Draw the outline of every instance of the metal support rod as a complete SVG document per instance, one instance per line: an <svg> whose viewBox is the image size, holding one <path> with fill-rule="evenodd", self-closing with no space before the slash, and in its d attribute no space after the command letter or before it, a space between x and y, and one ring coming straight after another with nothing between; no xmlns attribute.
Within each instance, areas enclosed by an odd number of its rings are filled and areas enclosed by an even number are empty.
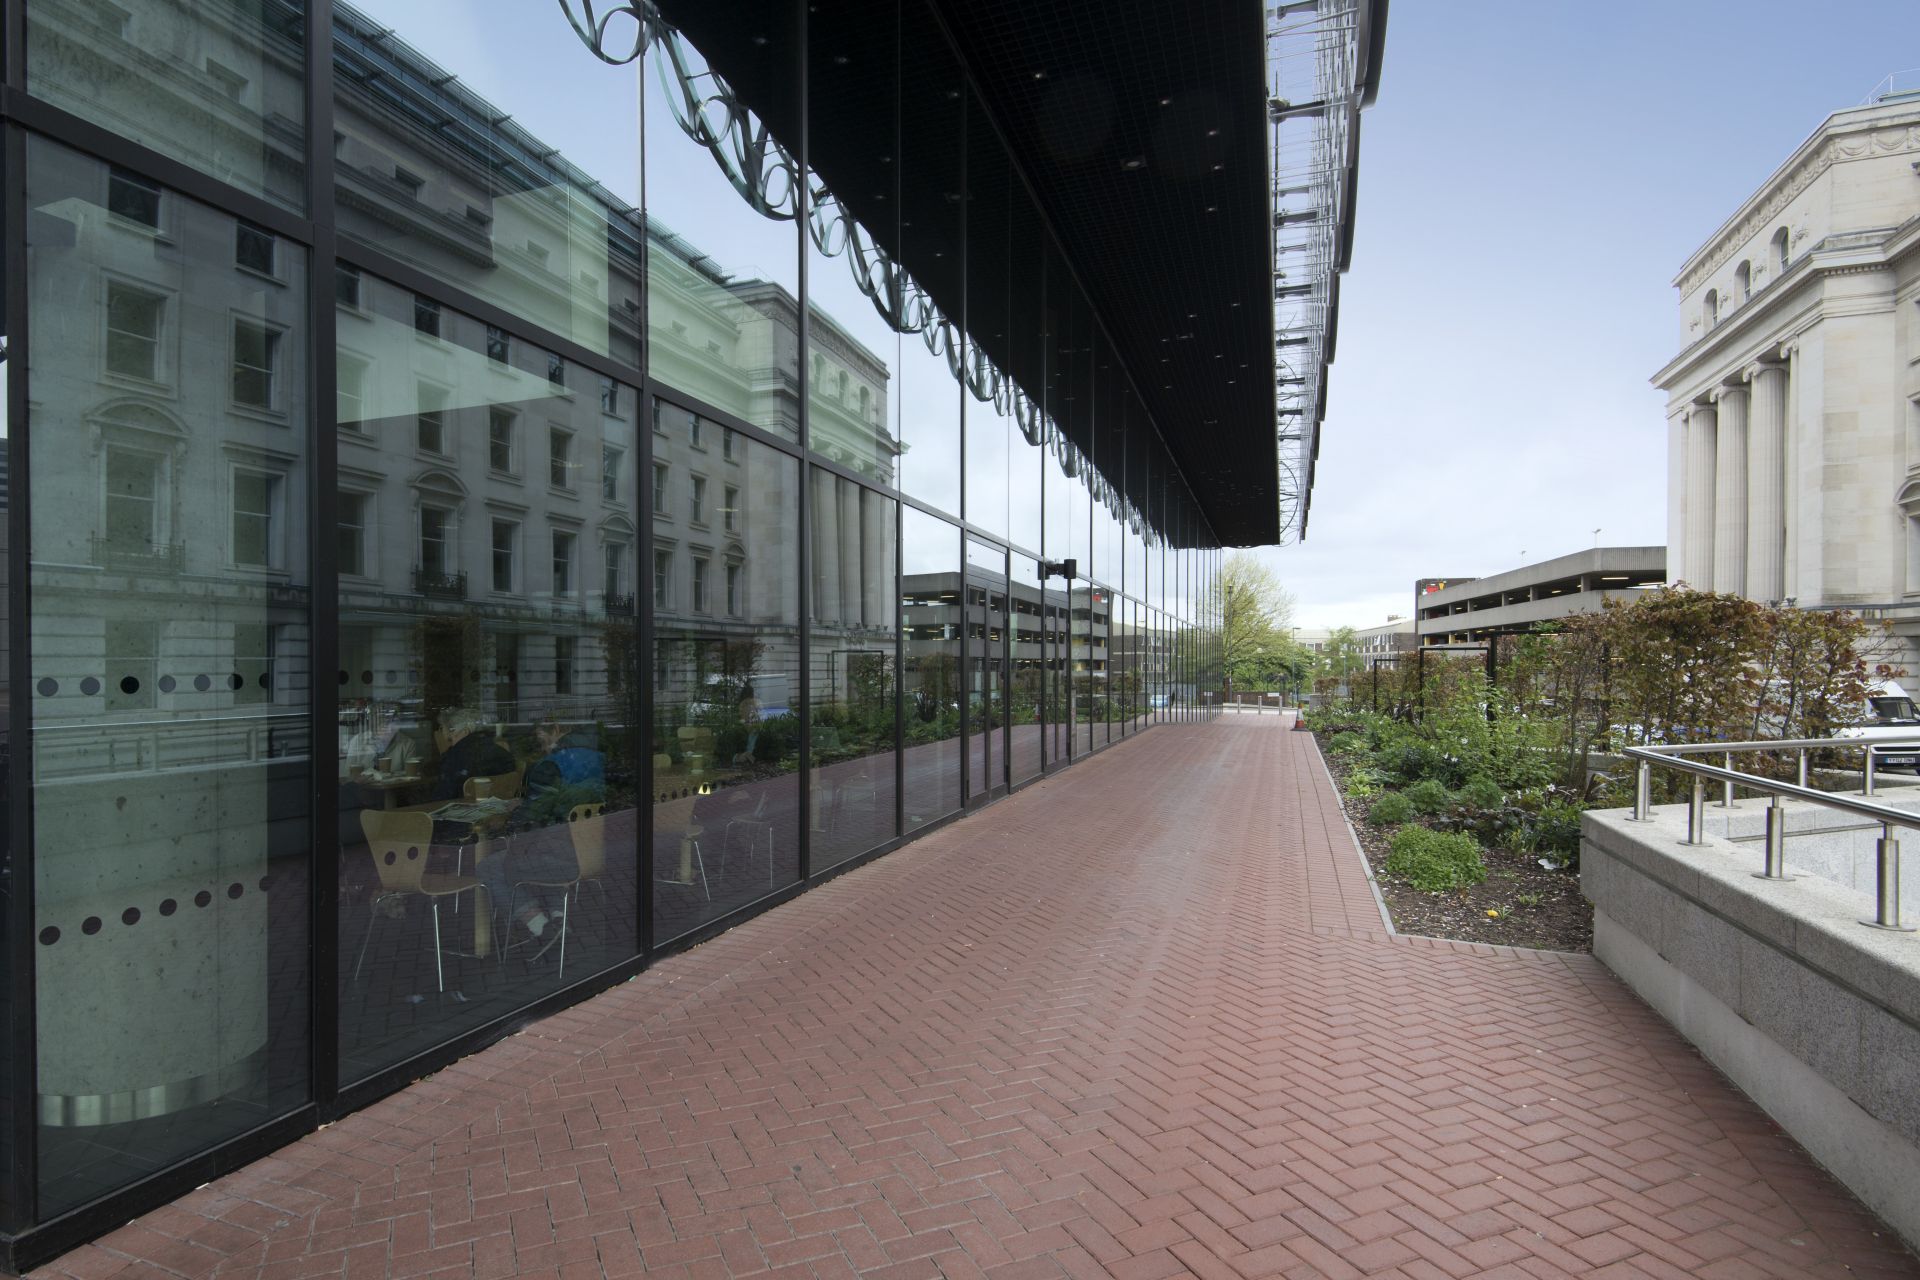
<svg viewBox="0 0 1920 1280"><path fill-rule="evenodd" d="M1730 779L1724 782L1723 789L1722 807L1731 808L1735 806L1734 782ZM1724 766L1730 773L1733 769L1733 755L1732 751L1726 751L1723 760Z"/></svg>
<svg viewBox="0 0 1920 1280"><path fill-rule="evenodd" d="M1637 761L1633 818L1638 821L1648 821L1650 814L1650 761L1643 760Z"/></svg>
<svg viewBox="0 0 1920 1280"><path fill-rule="evenodd" d="M1876 795L1876 759L1873 747L1869 744L1864 751L1863 778L1863 795L1870 797Z"/></svg>
<svg viewBox="0 0 1920 1280"><path fill-rule="evenodd" d="M1806 748L1799 748L1797 752L1797 784L1802 787L1807 786L1808 778L1808 754Z"/></svg>
<svg viewBox="0 0 1920 1280"><path fill-rule="evenodd" d="M1766 812L1765 839L1765 861L1764 870L1756 874L1758 878L1770 880L1783 880L1792 878L1786 872L1784 859L1785 819L1781 796L1773 795Z"/></svg>
<svg viewBox="0 0 1920 1280"><path fill-rule="evenodd" d="M1892 824L1883 824L1882 835L1876 843L1876 918L1861 920L1868 926L1891 931L1914 932L1915 926L1905 926L1901 920L1900 891L1900 862L1899 847Z"/></svg>
<svg viewBox="0 0 1920 1280"><path fill-rule="evenodd" d="M1704 778L1694 777L1688 811L1688 835L1685 843L1689 845L1701 845L1705 843L1705 830L1704 832L1706 782Z"/></svg>

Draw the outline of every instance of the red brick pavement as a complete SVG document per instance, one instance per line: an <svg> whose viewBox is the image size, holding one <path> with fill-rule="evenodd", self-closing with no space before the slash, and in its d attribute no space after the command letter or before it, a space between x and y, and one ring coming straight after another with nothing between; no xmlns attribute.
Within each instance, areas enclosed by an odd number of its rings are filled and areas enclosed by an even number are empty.
<svg viewBox="0 0 1920 1280"><path fill-rule="evenodd" d="M1231 716L1216 725L1158 728L521 1033L58 1261L44 1276L520 1276L1043 1277L1698 1277L1920 1275L1878 1223L1591 959L1389 939L1311 741L1270 719Z"/></svg>

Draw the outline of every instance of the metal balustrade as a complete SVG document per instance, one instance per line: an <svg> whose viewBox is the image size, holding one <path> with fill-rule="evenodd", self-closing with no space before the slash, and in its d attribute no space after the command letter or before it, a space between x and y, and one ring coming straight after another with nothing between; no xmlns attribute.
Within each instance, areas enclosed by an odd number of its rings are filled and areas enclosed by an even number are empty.
<svg viewBox="0 0 1920 1280"><path fill-rule="evenodd" d="M1920 752L1919 736L1912 739L1831 738L1700 743L1626 748L1624 754L1636 762L1633 820L1650 821L1651 771L1656 764L1691 775L1686 845L1704 845L1707 784L1718 781L1722 788L1721 808L1737 808L1736 787L1759 792L1767 797L1764 868L1755 877L1775 881L1788 879L1784 854L1786 827L1783 801L1788 798L1803 800L1824 808L1868 819L1882 828L1876 844L1875 918L1860 921L1871 928L1912 933L1917 927L1902 924L1900 898L1900 850L1895 828L1920 829L1920 814L1876 802L1876 756L1893 752ZM1827 751L1862 754L1860 795L1822 791L1808 785L1809 753ZM1735 755L1794 753L1797 780L1790 783L1734 768ZM1719 756L1719 765L1690 757Z"/></svg>

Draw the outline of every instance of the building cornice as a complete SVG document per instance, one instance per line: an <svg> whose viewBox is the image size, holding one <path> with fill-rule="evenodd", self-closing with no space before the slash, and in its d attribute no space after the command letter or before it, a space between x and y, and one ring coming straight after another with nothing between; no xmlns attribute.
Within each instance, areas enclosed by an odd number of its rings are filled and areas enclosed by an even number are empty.
<svg viewBox="0 0 1920 1280"><path fill-rule="evenodd" d="M1687 259L1672 282L1685 297L1691 294L1836 162L1920 150L1920 109L1904 103L1899 108L1882 108L1879 115L1856 110L1831 114L1750 198Z"/></svg>

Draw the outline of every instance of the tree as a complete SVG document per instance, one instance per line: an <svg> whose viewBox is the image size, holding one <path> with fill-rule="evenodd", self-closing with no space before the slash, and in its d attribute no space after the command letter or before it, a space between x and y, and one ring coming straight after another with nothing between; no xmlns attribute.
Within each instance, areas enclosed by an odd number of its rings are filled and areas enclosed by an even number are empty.
<svg viewBox="0 0 1920 1280"><path fill-rule="evenodd" d="M1352 679L1364 666L1362 646L1353 627L1343 626L1331 632L1322 652L1322 661L1327 674L1337 680L1346 681Z"/></svg>
<svg viewBox="0 0 1920 1280"><path fill-rule="evenodd" d="M1220 570L1221 629L1220 658L1227 678L1236 689L1261 686L1269 675L1286 667L1284 650L1291 643L1285 631L1293 611L1293 597L1282 587L1274 570L1248 551L1236 551L1225 558Z"/></svg>

